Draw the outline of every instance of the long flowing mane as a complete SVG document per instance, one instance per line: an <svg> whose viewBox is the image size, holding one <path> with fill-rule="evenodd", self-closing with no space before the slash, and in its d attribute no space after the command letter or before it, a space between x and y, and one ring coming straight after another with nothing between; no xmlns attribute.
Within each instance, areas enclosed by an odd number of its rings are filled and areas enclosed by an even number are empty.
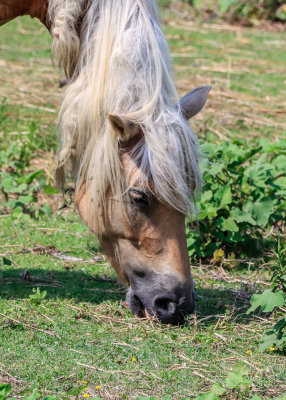
<svg viewBox="0 0 286 400"><path fill-rule="evenodd" d="M197 144L189 124L184 119L178 105L178 98L171 74L169 51L158 20L156 0L50 0L49 15L52 22L53 50L55 60L64 68L70 82L65 92L59 116L60 149L59 156L58 181L64 180L64 169L71 169L78 189L86 181L91 190L95 211L105 202L107 192L110 188L114 196L119 196L126 188L122 183L122 171L117 133L107 119L108 113L118 114L140 126L144 133L144 137L134 148L134 163L128 172L133 184L146 186L151 179L153 193L170 206L186 214L190 211L192 188L200 182L200 175L197 161L198 157ZM134 177L133 170L135 165L140 169Z"/></svg>

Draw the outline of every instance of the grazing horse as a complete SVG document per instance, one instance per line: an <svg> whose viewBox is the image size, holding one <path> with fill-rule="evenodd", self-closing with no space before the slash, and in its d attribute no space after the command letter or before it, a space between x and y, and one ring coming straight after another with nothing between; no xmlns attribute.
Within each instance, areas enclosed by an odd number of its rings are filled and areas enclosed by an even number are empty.
<svg viewBox="0 0 286 400"><path fill-rule="evenodd" d="M53 55L57 63L64 69L69 82L65 92L59 115L59 136L60 140L59 161L56 175L58 183L63 185L66 169L72 174L76 184L76 203L80 216L90 229L99 236L102 247L119 277L128 288L127 299L134 315L143 316L146 312L157 317L161 322L175 324L184 322L186 315L194 311L195 301L185 234L185 218L192 210L192 195L196 186L200 184L197 142L187 120L200 111L205 104L210 87L206 86L194 89L179 102L170 71L169 51L158 21L156 0L0 0L0 25L25 13L38 18L50 30L53 40Z"/></svg>

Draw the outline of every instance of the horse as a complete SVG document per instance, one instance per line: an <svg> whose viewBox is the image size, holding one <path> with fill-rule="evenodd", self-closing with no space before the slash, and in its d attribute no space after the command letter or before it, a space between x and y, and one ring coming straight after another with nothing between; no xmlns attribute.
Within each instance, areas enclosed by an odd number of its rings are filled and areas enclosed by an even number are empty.
<svg viewBox="0 0 286 400"><path fill-rule="evenodd" d="M72 175L76 186L75 201L79 214L90 230L97 234L103 249L118 276L127 288L127 300L133 314L140 317L150 315L163 323L182 324L195 309L194 283L191 276L185 229L185 217L195 211L193 194L196 187L200 187L201 179L198 163L199 157L198 144L188 120L200 111L206 102L210 87L205 86L194 89L179 100L173 81L169 50L160 26L155 0L0 0L0 25L21 15L28 15L38 18L48 29L52 36L52 54L58 65L64 69L68 82L60 109L58 125L60 144L56 177L58 184L63 188L67 171Z"/></svg>

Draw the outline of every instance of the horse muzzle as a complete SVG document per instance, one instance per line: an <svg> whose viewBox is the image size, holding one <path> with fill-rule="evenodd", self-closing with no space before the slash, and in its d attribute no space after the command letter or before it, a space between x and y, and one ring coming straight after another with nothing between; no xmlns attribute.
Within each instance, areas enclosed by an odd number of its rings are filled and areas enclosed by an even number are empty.
<svg viewBox="0 0 286 400"><path fill-rule="evenodd" d="M167 324L171 324L175 325L184 323L188 315L194 312L195 308L195 297L192 280L184 284L177 279L174 275L164 275L153 272L149 272L139 279L137 275L135 279L130 280L131 286L126 297L131 309L132 313L137 316L142 317L148 314L157 317L160 322Z"/></svg>

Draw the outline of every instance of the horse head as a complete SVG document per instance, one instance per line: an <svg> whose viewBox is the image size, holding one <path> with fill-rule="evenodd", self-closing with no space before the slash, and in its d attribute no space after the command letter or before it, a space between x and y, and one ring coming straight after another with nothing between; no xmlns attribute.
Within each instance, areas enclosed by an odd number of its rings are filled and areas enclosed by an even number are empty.
<svg viewBox="0 0 286 400"><path fill-rule="evenodd" d="M197 88L182 99L178 107L173 106L177 95L170 71L169 60L169 50L160 27L155 0L104 1L100 0L2 0L0 7L0 25L18 16L27 14L38 18L52 33L54 60L64 69L69 80L61 108L59 122L61 141L59 156L58 183L64 183L64 170L71 166L71 171L77 185L76 202L80 216L92 231L99 235L102 246L119 277L128 289L127 299L134 314L140 316L147 312L165 323L182 323L195 307L195 301L185 234L185 217L190 207L190 197L200 179L196 141L187 121L204 107L210 87Z"/></svg>
<svg viewBox="0 0 286 400"><path fill-rule="evenodd" d="M139 171L136 165L134 148L145 138L141 127L117 115L108 114L108 119L113 128L117 133L120 144L120 156L122 172L122 178L127 189L121 199L114 198L111 193L107 194L105 212L101 214L100 221L90 221L88 217L90 213L90 208L94 207L91 193L86 183L79 189L76 199L77 207L82 218L93 232L99 235L102 246L111 264L115 269L119 277L128 288L127 300L133 313L138 316L144 316L146 312L151 315L155 315L162 323L182 323L187 315L193 312L195 308L195 300L193 282L191 277L185 230L185 214L169 206L162 201L159 193L155 193L152 177L146 175L146 186L136 184L136 180L132 179ZM189 118L198 113L205 104L210 87L206 86L195 89L187 94L180 102L181 111L185 118ZM132 164L132 177L128 174Z"/></svg>

